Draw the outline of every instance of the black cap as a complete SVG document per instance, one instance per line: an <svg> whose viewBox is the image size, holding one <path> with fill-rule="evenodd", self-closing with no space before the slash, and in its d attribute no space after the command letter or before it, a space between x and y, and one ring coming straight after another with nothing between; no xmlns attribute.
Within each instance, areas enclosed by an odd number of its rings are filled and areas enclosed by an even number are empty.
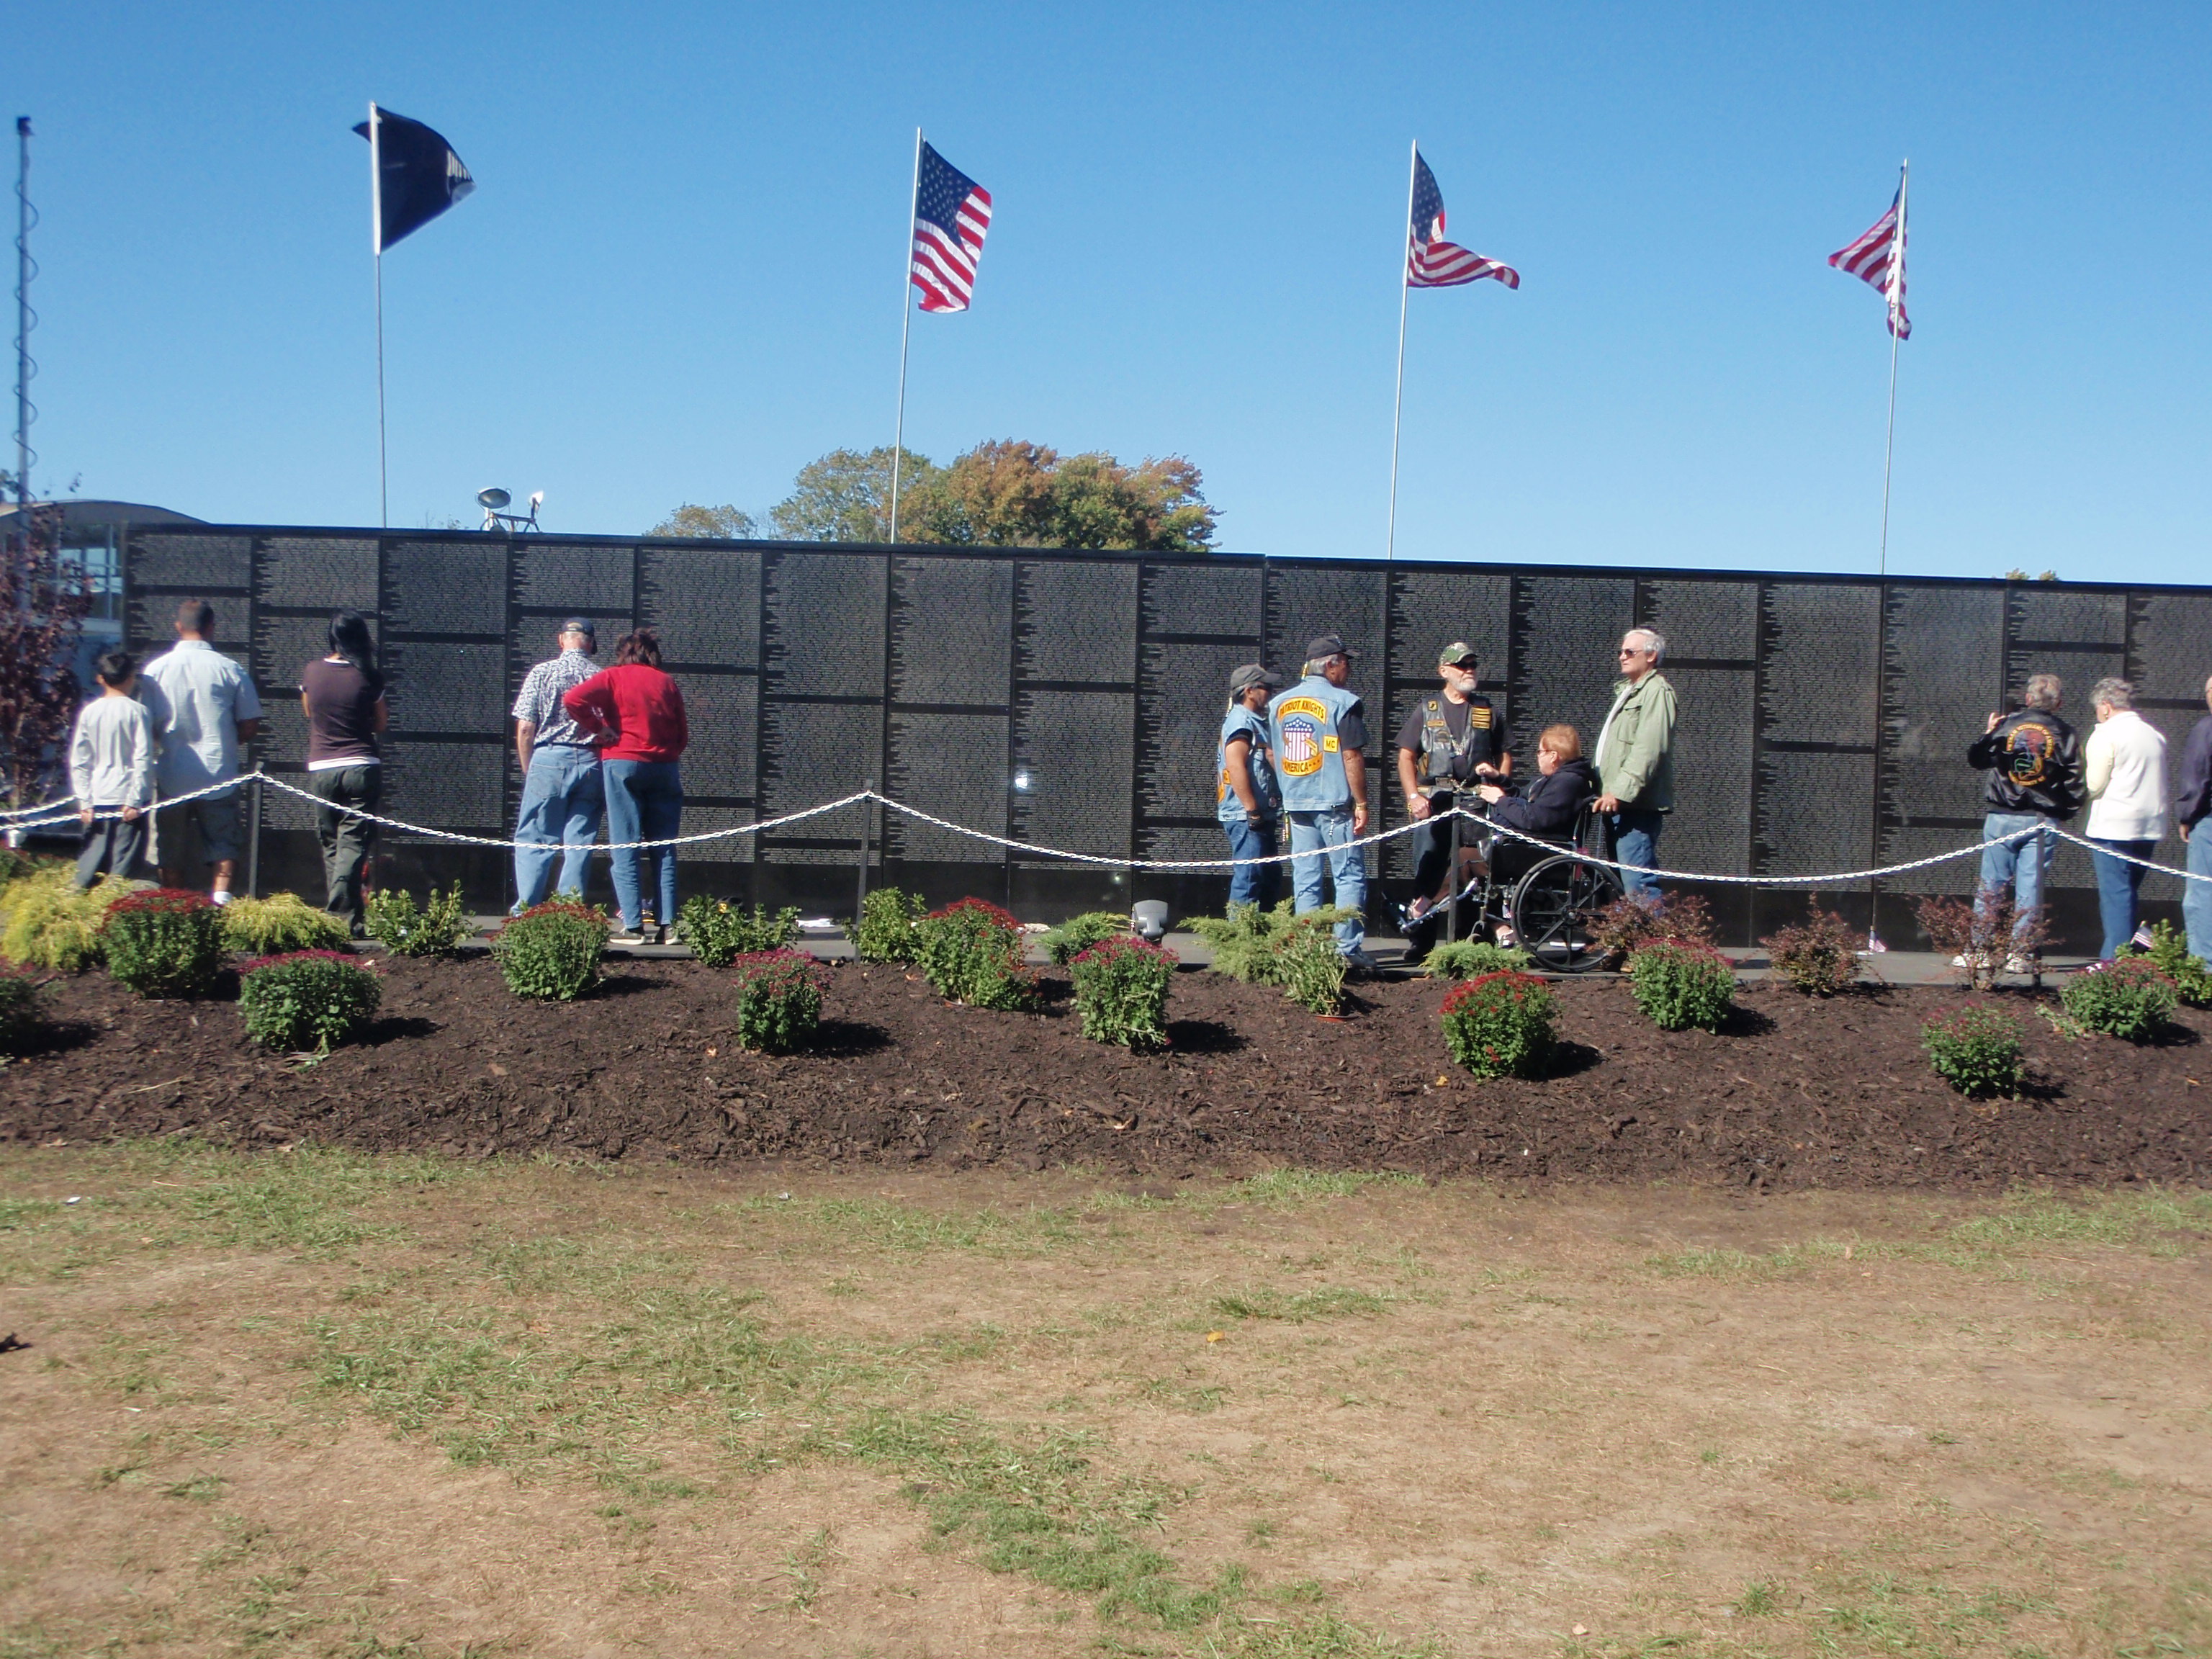
<svg viewBox="0 0 2212 1659"><path fill-rule="evenodd" d="M577 617L572 617L563 620L558 631L562 634L579 633L596 641L596 629L592 620Z"/></svg>
<svg viewBox="0 0 2212 1659"><path fill-rule="evenodd" d="M1305 655L1308 660L1316 660L1339 655L1355 659L1358 654L1349 648L1339 633L1330 633L1314 638L1308 642Z"/></svg>

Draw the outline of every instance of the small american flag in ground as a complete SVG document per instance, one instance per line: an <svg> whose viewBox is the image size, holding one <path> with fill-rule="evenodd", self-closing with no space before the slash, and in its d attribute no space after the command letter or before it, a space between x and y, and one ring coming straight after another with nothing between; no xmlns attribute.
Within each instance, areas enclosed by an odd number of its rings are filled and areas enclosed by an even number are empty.
<svg viewBox="0 0 2212 1659"><path fill-rule="evenodd" d="M921 146L915 203L910 281L922 292L919 307L927 312L958 312L969 308L980 256L992 214L990 194L948 163L927 142Z"/></svg>
<svg viewBox="0 0 2212 1659"><path fill-rule="evenodd" d="M1903 186L1887 214L1849 246L1829 257L1828 264L1863 280L1885 295L1887 304L1889 330L1899 339L1910 338L1911 326L1905 307L1905 229L1903 206Z"/></svg>
<svg viewBox="0 0 2212 1659"><path fill-rule="evenodd" d="M1447 217L1439 189L1429 166L1416 154L1406 279L1407 286L1430 288L1460 285L1486 278L1497 281L1516 290L1521 278L1513 268L1443 240Z"/></svg>

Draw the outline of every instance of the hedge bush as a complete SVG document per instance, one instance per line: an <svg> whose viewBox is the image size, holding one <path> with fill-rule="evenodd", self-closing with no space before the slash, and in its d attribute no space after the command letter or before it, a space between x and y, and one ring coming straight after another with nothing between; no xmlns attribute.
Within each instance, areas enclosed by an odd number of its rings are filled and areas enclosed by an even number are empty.
<svg viewBox="0 0 2212 1659"><path fill-rule="evenodd" d="M2160 921L2153 927L2153 942L2147 958L2173 982L2179 1001L2193 1007L2212 1007L2212 969L2189 952L2185 935L2167 921Z"/></svg>
<svg viewBox="0 0 2212 1659"><path fill-rule="evenodd" d="M1609 956L1626 958L1649 944L1664 942L1711 945L1713 939L1710 911L1704 899L1695 895L1668 894L1651 905L1625 896L1613 902L1600 912L1592 929L1595 945Z"/></svg>
<svg viewBox="0 0 2212 1659"><path fill-rule="evenodd" d="M140 994L149 997L193 997L210 990L225 962L227 945L221 908L198 891L155 888L127 894L110 906L98 933L101 949L110 975Z"/></svg>
<svg viewBox="0 0 2212 1659"><path fill-rule="evenodd" d="M39 1002L42 985L28 971L20 968L0 968L0 1055L13 1057L22 1054L43 1022Z"/></svg>
<svg viewBox="0 0 2212 1659"><path fill-rule="evenodd" d="M1508 969L1486 973L1456 985L1443 1001L1441 1021L1446 1046L1455 1061L1480 1078L1540 1076L1556 1050L1556 1001L1549 988L1538 977Z"/></svg>
<svg viewBox="0 0 2212 1659"><path fill-rule="evenodd" d="M1466 981L1504 971L1522 972L1529 967L1530 957L1520 949L1500 946L1485 940L1474 939L1440 943L1432 947L1423 962L1423 974L1432 979Z"/></svg>
<svg viewBox="0 0 2212 1659"><path fill-rule="evenodd" d="M1735 987L1733 968L1711 945L1664 940L1642 946L1630 957L1627 970L1632 994L1641 1010L1663 1030L1679 1030L1694 1027L1717 1030L1731 1009Z"/></svg>
<svg viewBox="0 0 2212 1659"><path fill-rule="evenodd" d="M370 937L395 954L411 957L441 957L454 953L471 926L458 881L443 896L433 886L420 908L409 892L400 889L378 890L364 897L364 927Z"/></svg>
<svg viewBox="0 0 2212 1659"><path fill-rule="evenodd" d="M1026 1009L1035 1006L1036 990L1034 976L1022 965L1022 938L1018 921L1004 908L972 896L926 915L915 927L920 965L933 988L948 1000L979 1008Z"/></svg>
<svg viewBox="0 0 2212 1659"><path fill-rule="evenodd" d="M0 890L0 956L26 966L75 974L98 965L103 958L99 931L111 905L126 894L145 889L148 884L102 878L83 893L75 890L73 866L59 864L34 868Z"/></svg>
<svg viewBox="0 0 2212 1659"><path fill-rule="evenodd" d="M240 1010L249 1036L264 1046L283 1052L315 1051L323 1054L355 1035L374 1016L380 1004L380 984L374 970L360 958L341 951L313 950L278 954L248 962L240 968Z"/></svg>
<svg viewBox="0 0 2212 1659"><path fill-rule="evenodd" d="M920 942L917 928L927 908L922 898L890 886L874 889L864 896L857 923L847 929L859 959L867 963L911 963L919 961Z"/></svg>
<svg viewBox="0 0 2212 1659"><path fill-rule="evenodd" d="M785 946L762 951L740 954L732 963L736 971L738 1042L748 1049L773 1054L788 1053L808 1046L819 1025L825 979L822 965L805 953Z"/></svg>
<svg viewBox="0 0 2212 1659"><path fill-rule="evenodd" d="M1069 966L1078 956L1100 942L1129 933L1128 917L1114 912L1094 911L1079 915L1043 933L1037 941L1054 966Z"/></svg>
<svg viewBox="0 0 2212 1659"><path fill-rule="evenodd" d="M1071 964L1075 999L1083 1035L1090 1040L1139 1049L1158 1048L1167 1043L1164 1008L1179 959L1171 952L1151 943L1124 935L1096 941L1073 957Z"/></svg>
<svg viewBox="0 0 2212 1659"><path fill-rule="evenodd" d="M2179 1000L2175 984L2147 957L2131 956L2092 965L2064 981L2060 997L2069 1016L2090 1030L2140 1043L2155 1037L2172 1016Z"/></svg>
<svg viewBox="0 0 2212 1659"><path fill-rule="evenodd" d="M2021 1025L2010 1016L1990 1007L1972 1007L1945 1018L1928 1022L1923 1029L1923 1046L1935 1071L1960 1093L1973 1097L2016 1095L2021 1077L2023 1048Z"/></svg>
<svg viewBox="0 0 2212 1659"><path fill-rule="evenodd" d="M535 1000L573 1000L599 981L599 962L612 928L604 911L565 898L542 902L508 920L493 938L490 950L509 988L519 996Z"/></svg>
<svg viewBox="0 0 2212 1659"><path fill-rule="evenodd" d="M1212 970L1247 982L1279 987L1293 1000L1317 1013L1333 1013L1340 1003L1346 963L1328 961L1313 940L1316 933L1327 939L1332 955L1335 946L1329 932L1340 921L1356 918L1359 913L1349 907L1323 906L1298 915L1287 898L1268 910L1254 904L1231 905L1225 918L1192 918L1188 926L1212 947Z"/></svg>
<svg viewBox="0 0 2212 1659"><path fill-rule="evenodd" d="M1840 916L1820 909L1816 901L1808 899L1807 921L1781 929L1759 942L1767 951L1775 974L1783 983L1809 996L1832 996L1855 981L1859 975L1858 936Z"/></svg>
<svg viewBox="0 0 2212 1659"><path fill-rule="evenodd" d="M223 929L229 950L260 958L303 951L342 950L349 941L350 931L346 920L311 906L294 893L284 892L266 898L237 897L222 908Z"/></svg>
<svg viewBox="0 0 2212 1659"><path fill-rule="evenodd" d="M1336 945L1332 925L1301 919L1285 937L1273 955L1279 981L1289 1000L1318 1015L1331 1016L1340 1011L1349 963Z"/></svg>
<svg viewBox="0 0 2212 1659"><path fill-rule="evenodd" d="M787 907L771 916L762 905L750 908L696 894L683 902L677 922L678 937L708 966L717 970L729 967L739 957L788 950L796 937L799 910Z"/></svg>

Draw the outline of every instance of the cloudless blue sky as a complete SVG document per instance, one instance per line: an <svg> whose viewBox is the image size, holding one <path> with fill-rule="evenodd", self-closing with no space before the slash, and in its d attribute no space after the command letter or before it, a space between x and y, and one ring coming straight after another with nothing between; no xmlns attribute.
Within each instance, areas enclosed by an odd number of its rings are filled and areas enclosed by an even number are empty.
<svg viewBox="0 0 2212 1659"><path fill-rule="evenodd" d="M1912 157L1911 340L1902 348L1890 567L1905 573L2206 580L2212 10L2201 5L1031 5L135 4L18 0L0 64L6 110L35 123L37 486L154 502L221 521L374 524L377 512L367 147L349 131L371 97L447 135L479 189L385 258L392 524L471 520L480 485L546 490L550 529L634 534L685 500L766 508L815 455L891 439L913 129L993 191L997 206L972 313L915 319L907 441L939 460L991 436L1195 460L1231 550L1381 556L1408 141L1418 136L1443 189L1454 239L1519 267L1524 282L1412 295L1398 547L1408 557L1871 571L1878 530L1887 349L1879 296L1824 264L1887 207L1901 155Z"/></svg>

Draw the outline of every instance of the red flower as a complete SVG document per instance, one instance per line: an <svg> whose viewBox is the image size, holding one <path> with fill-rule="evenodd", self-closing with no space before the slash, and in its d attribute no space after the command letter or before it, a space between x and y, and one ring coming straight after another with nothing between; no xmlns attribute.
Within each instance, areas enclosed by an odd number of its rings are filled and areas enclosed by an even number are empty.
<svg viewBox="0 0 2212 1659"><path fill-rule="evenodd" d="M241 964L238 970L241 978L269 967L310 960L328 960L340 962L363 972L371 973L374 971L370 963L347 952L325 950L304 950L256 958Z"/></svg>
<svg viewBox="0 0 2212 1659"><path fill-rule="evenodd" d="M122 897L108 907L107 915L137 913L180 913L210 909L215 908L210 897L193 890L164 888L136 890Z"/></svg>

